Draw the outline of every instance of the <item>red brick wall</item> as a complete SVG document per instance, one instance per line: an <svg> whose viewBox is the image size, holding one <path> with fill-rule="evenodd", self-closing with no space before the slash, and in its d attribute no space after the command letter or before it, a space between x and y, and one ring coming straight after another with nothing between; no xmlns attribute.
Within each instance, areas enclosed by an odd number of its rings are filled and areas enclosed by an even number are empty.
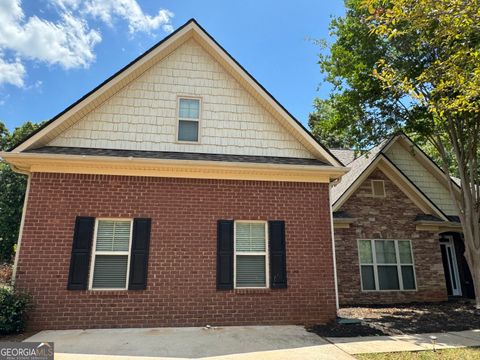
<svg viewBox="0 0 480 360"><path fill-rule="evenodd" d="M327 184L210 180L36 173L32 177L19 260L17 278L18 287L31 293L35 302L29 323L30 329L61 329L78 328L179 326L323 323L335 317L335 305ZM66 291L75 218L77 215L100 217L152 217L152 228L147 291ZM286 220L286 240L288 288L280 290L252 290L216 291L216 227L218 219Z"/></svg>
<svg viewBox="0 0 480 360"><path fill-rule="evenodd" d="M347 229L335 229L335 241L339 289L339 300L341 305L372 304L399 303L422 301L439 301L448 299L438 238L437 234L425 231L416 231L414 219L421 211L394 183L379 170L375 170L359 188L342 206L340 210L346 211L353 217L358 219ZM361 292L361 285L357 243L357 239L412 239L412 249L414 258L417 286L417 291L397 291ZM385 180L386 198L372 198L371 179Z"/></svg>

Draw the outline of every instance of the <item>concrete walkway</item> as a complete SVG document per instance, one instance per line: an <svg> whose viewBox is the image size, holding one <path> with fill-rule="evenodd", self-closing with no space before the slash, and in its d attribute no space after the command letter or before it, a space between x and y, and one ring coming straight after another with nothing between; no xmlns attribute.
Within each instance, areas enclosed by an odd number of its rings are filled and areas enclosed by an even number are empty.
<svg viewBox="0 0 480 360"><path fill-rule="evenodd" d="M322 338L298 326L249 326L247 327L192 328L103 329L54 331L43 331L25 340L28 341L55 342L55 358L62 360L124 360L128 359L147 360L178 360L183 359L240 360L266 359L285 360L353 360L355 354L408 351L423 351L432 349L431 336L437 336L436 349L480 346L480 330L412 335L359 337L351 338Z"/></svg>
<svg viewBox="0 0 480 360"><path fill-rule="evenodd" d="M253 359L298 360L350 360L355 359L341 349L315 334L307 332L302 326L249 326L247 327L223 327L207 329L203 328L169 328L68 330L64 331L43 331L25 340L26 341L54 342L56 360L118 360L135 359L139 360L182 359L247 360Z"/></svg>
<svg viewBox="0 0 480 360"><path fill-rule="evenodd" d="M441 349L480 346L480 330L468 330L466 331L439 333L431 333L412 335L388 336L359 337L353 338L327 338L328 341L347 353L351 354L372 353L432 350L432 335L437 338L435 348Z"/></svg>

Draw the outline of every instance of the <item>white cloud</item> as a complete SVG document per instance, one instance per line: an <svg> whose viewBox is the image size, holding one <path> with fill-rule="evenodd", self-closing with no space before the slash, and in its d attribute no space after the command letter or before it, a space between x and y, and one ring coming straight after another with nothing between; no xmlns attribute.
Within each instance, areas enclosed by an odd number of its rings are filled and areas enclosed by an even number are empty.
<svg viewBox="0 0 480 360"><path fill-rule="evenodd" d="M173 28L171 24L171 18L175 15L167 9L160 9L155 16L145 14L136 0L54 0L52 1L64 11L77 11L83 15L87 15L100 20L109 25L112 26L115 18L119 18L127 22L131 34L138 32L149 32L161 28L167 32L172 32Z"/></svg>
<svg viewBox="0 0 480 360"><path fill-rule="evenodd" d="M23 12L21 0L0 0L0 84L7 83L20 87L25 87L26 70L22 61L27 59L52 65L59 65L65 69L78 68L88 68L91 63L95 61L95 55L94 48L102 39L100 31L96 29L91 29L88 19L98 19L111 26L116 18L126 21L131 34L138 32L150 32L159 28L170 33L173 29L171 23L172 13L165 9L160 9L155 17L145 14L136 0L49 0L54 4L58 14L58 19L54 21L41 18L35 15L27 18ZM7 51L17 59L13 62L7 62L4 55Z"/></svg>
<svg viewBox="0 0 480 360"><path fill-rule="evenodd" d="M170 22L173 15L173 13L165 9L160 9L157 15L154 16L146 15L138 4L136 0L89 0L84 3L83 11L92 16L100 19L111 26L114 17L118 17L128 22L129 29L130 33L141 32L150 32L151 30L155 30L161 27L164 31L171 32L173 29ZM59 0L74 2L75 0Z"/></svg>
<svg viewBox="0 0 480 360"><path fill-rule="evenodd" d="M59 6L64 10L69 9L78 9L79 6L82 0L53 0L54 3Z"/></svg>
<svg viewBox="0 0 480 360"><path fill-rule="evenodd" d="M20 5L20 0L3 0L0 9L0 48L11 50L21 57L45 62L49 64L58 64L67 69L77 67L87 67L95 58L93 47L102 40L98 31L89 29L87 24L84 20L76 18L69 12L62 13L60 18L56 23L33 16L26 20Z"/></svg>
<svg viewBox="0 0 480 360"><path fill-rule="evenodd" d="M25 68L18 60L14 62L9 63L3 60L0 53L0 84L7 83L19 87L24 87L24 79L26 72Z"/></svg>
<svg viewBox="0 0 480 360"><path fill-rule="evenodd" d="M90 63L96 58L92 48L102 39L98 31L89 29L87 24L84 20L76 18L69 12L63 12L57 22L48 21L35 16L26 18L21 7L21 0L2 0L0 4L0 49L3 53L7 51L13 52L18 59L15 63L7 63L1 53L0 60L4 69L9 71L4 74L0 74L0 84L7 83L20 87L24 87L25 68L19 59L27 59L59 65L66 69L81 67L88 67Z"/></svg>

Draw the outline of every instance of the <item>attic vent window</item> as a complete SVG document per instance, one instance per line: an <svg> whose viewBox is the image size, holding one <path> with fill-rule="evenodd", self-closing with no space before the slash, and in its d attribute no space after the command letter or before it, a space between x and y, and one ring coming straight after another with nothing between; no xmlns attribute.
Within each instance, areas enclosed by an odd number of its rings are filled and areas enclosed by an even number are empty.
<svg viewBox="0 0 480 360"><path fill-rule="evenodd" d="M372 185L372 195L375 197L384 197L386 196L385 192L385 188L384 181L382 180L373 180L371 181Z"/></svg>
<svg viewBox="0 0 480 360"><path fill-rule="evenodd" d="M180 98L178 106L178 133L177 137L178 141L187 142L198 142L199 138L200 105L200 100L192 98Z"/></svg>

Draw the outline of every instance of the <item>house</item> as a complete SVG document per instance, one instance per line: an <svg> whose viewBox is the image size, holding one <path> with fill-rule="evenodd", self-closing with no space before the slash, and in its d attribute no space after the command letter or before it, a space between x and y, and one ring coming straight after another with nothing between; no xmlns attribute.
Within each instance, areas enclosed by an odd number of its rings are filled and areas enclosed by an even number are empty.
<svg viewBox="0 0 480 360"><path fill-rule="evenodd" d="M464 247L458 214L449 191L449 186L445 174L429 157L404 134L398 134L384 141L362 156L355 158L352 150L332 150L351 170L331 190L335 235L335 248L337 269L339 301L341 305L400 303L420 301L441 301L453 297L474 297L472 279L464 255ZM460 195L460 187L452 181L455 190Z"/></svg>
<svg viewBox="0 0 480 360"><path fill-rule="evenodd" d="M15 268L16 287L32 294L34 305L30 318L30 329L45 329L272 324L324 323L336 317L334 269L329 185L348 170L297 121L193 19L180 28L55 117L21 143L1 155L17 171L28 175L28 185Z"/></svg>

